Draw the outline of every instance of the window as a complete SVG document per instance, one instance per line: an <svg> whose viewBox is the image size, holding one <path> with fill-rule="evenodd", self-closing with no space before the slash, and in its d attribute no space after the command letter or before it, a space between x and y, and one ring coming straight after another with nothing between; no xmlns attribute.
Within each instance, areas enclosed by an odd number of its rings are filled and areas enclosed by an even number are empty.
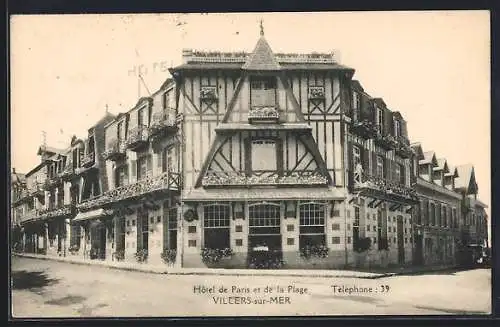
<svg viewBox="0 0 500 327"><path fill-rule="evenodd" d="M277 157L276 142L273 140L252 140L251 146L252 152L252 171L275 171L277 168Z"/></svg>
<svg viewBox="0 0 500 327"><path fill-rule="evenodd" d="M376 163L377 166L376 167L377 177L383 178L384 176L384 160L382 156L377 156Z"/></svg>
<svg viewBox="0 0 500 327"><path fill-rule="evenodd" d="M357 164L362 164L361 161L361 151L359 147L357 146L353 146L353 160L354 166L355 168Z"/></svg>
<svg viewBox="0 0 500 327"><path fill-rule="evenodd" d="M294 238L287 238L287 245L294 245Z"/></svg>
<svg viewBox="0 0 500 327"><path fill-rule="evenodd" d="M243 240L241 239L235 239L235 245L238 246L242 246L243 244Z"/></svg>
<svg viewBox="0 0 500 327"><path fill-rule="evenodd" d="M400 164L396 164L395 166L394 173L395 173L394 180L396 180L401 183L401 166Z"/></svg>
<svg viewBox="0 0 500 327"><path fill-rule="evenodd" d="M251 78L251 101L252 107L261 107L270 106L274 107L276 102L276 81L275 77L263 77L259 78Z"/></svg>
<svg viewBox="0 0 500 327"><path fill-rule="evenodd" d="M394 120L394 135L396 138L400 136L401 136L401 132L400 127L401 129L400 121L398 120Z"/></svg>
<svg viewBox="0 0 500 327"><path fill-rule="evenodd" d="M170 146L168 147L163 149L162 154L162 172L172 171L176 172L176 167L174 167L174 154L175 148L174 146Z"/></svg>
<svg viewBox="0 0 500 327"><path fill-rule="evenodd" d="M147 108L142 107L144 108L139 109L138 112L138 125L139 127L143 126L147 126L148 125L147 116Z"/></svg>
<svg viewBox="0 0 500 327"><path fill-rule="evenodd" d="M361 107L361 98L359 93L354 91L352 94L353 98L352 100L353 108L353 116L354 120L358 120L359 111Z"/></svg>
<svg viewBox="0 0 500 327"><path fill-rule="evenodd" d="M235 232L242 232L243 230L243 229L242 225L236 225L235 228Z"/></svg>
<svg viewBox="0 0 500 327"><path fill-rule="evenodd" d="M116 168L116 173L115 186L118 187L123 186L128 184L128 167L127 165L123 165Z"/></svg>
<svg viewBox="0 0 500 327"><path fill-rule="evenodd" d="M442 226L441 213L441 204L437 204L435 207L435 225L440 226Z"/></svg>
<svg viewBox="0 0 500 327"><path fill-rule="evenodd" d="M168 107L168 96L167 92L166 92L162 94L162 108L165 109Z"/></svg>
<svg viewBox="0 0 500 327"><path fill-rule="evenodd" d="M254 204L249 206L249 218L250 234L259 235L268 235L266 234L275 235L280 235L280 206L273 204Z"/></svg>
<svg viewBox="0 0 500 327"><path fill-rule="evenodd" d="M125 137L123 129L123 121L122 121L118 123L117 130L117 137L118 141L120 141L124 139Z"/></svg>
<svg viewBox="0 0 500 327"><path fill-rule="evenodd" d="M457 214L456 208L453 208L452 211L452 216L453 226L456 228L458 228L458 222L456 212Z"/></svg>
<svg viewBox="0 0 500 327"><path fill-rule="evenodd" d="M144 179L150 176L152 172L151 161L151 155L146 155L139 157L137 161L137 179L140 180Z"/></svg>
<svg viewBox="0 0 500 327"><path fill-rule="evenodd" d="M354 206L354 214L353 233L353 248L356 249L359 241L360 235L360 208L356 206L355 208Z"/></svg>
<svg viewBox="0 0 500 327"><path fill-rule="evenodd" d="M340 224L332 224L332 230L336 231L339 230L340 230Z"/></svg>
<svg viewBox="0 0 500 327"><path fill-rule="evenodd" d="M436 216L435 207L434 203L430 203L429 211L430 215L430 223L431 225L435 225L436 223Z"/></svg>
<svg viewBox="0 0 500 327"><path fill-rule="evenodd" d="M188 240L188 247L196 247L196 240Z"/></svg>
<svg viewBox="0 0 500 327"><path fill-rule="evenodd" d="M226 205L213 205L206 205L204 208L204 245L206 248L219 249L230 248L230 206Z"/></svg>
<svg viewBox="0 0 500 327"><path fill-rule="evenodd" d="M293 232L294 230L294 225L289 225L291 224L287 225L287 231L289 232Z"/></svg>
<svg viewBox="0 0 500 327"><path fill-rule="evenodd" d="M188 226L188 233L196 233L196 226Z"/></svg>
<svg viewBox="0 0 500 327"><path fill-rule="evenodd" d="M299 222L300 226L299 231L299 244L300 248L307 246L314 246L325 245L325 207L323 204L313 203L300 204L299 215Z"/></svg>
<svg viewBox="0 0 500 327"><path fill-rule="evenodd" d="M340 244L340 237L332 237L332 244Z"/></svg>
<svg viewBox="0 0 500 327"><path fill-rule="evenodd" d="M377 107L377 125L381 127L381 129L383 125L384 127L384 111L382 109L378 109Z"/></svg>

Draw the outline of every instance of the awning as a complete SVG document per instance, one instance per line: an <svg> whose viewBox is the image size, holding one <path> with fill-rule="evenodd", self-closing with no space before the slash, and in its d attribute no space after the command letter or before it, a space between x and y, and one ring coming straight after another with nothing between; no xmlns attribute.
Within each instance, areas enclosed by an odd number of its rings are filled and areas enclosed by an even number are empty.
<svg viewBox="0 0 500 327"><path fill-rule="evenodd" d="M85 212L79 212L73 220L74 222L87 220L92 219L96 219L100 217L107 216L113 213L111 212L113 211L106 210L101 208L101 209L94 210Z"/></svg>
<svg viewBox="0 0 500 327"><path fill-rule="evenodd" d="M256 201L265 200L342 200L346 197L343 191L337 189L321 188L300 188L256 189L196 189L183 194L183 201L232 201L252 200Z"/></svg>

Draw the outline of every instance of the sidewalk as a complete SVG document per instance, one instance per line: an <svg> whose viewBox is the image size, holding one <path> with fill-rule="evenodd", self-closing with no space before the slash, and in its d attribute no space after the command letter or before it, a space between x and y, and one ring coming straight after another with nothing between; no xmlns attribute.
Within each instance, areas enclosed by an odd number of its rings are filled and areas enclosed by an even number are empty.
<svg viewBox="0 0 500 327"><path fill-rule="evenodd" d="M180 268L169 266L165 264L156 265L150 264L143 264L131 262L106 261L85 259L69 257L60 257L35 254L13 253L14 256L44 260L52 260L74 264L99 266L108 268L159 274L182 275L218 275L241 276L276 276L299 277L349 278L373 279L398 275L403 275L416 274L424 272L441 271L450 269L450 267L422 267L396 268L381 270L377 272L372 272L348 270L291 270L293 269L273 270L237 269L192 268Z"/></svg>

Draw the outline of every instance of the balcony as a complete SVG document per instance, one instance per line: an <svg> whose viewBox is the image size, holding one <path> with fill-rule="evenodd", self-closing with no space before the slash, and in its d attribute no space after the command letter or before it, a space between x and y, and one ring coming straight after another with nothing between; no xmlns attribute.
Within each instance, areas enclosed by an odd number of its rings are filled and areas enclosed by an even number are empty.
<svg viewBox="0 0 500 327"><path fill-rule="evenodd" d="M410 158L413 154L413 152L407 139L399 136L398 140L398 144L396 148L395 149L396 154L400 156L401 158L405 159Z"/></svg>
<svg viewBox="0 0 500 327"><path fill-rule="evenodd" d="M116 140L112 140L106 147L106 150L102 153L102 157L106 160L117 161L122 159L125 158L126 154L126 143L124 140L120 140L114 139Z"/></svg>
<svg viewBox="0 0 500 327"><path fill-rule="evenodd" d="M174 191L175 192L180 190L181 186L181 177L179 173L169 172L158 176L149 177L132 184L119 187L109 191L98 197L81 203L77 206L79 210L87 210L103 206L103 205L115 203L123 201L129 201L134 199L138 199L147 194L162 192Z"/></svg>
<svg viewBox="0 0 500 327"><path fill-rule="evenodd" d="M249 123L275 123L279 121L280 115L278 108L274 106L260 106L251 108L248 114L248 119Z"/></svg>
<svg viewBox="0 0 500 327"><path fill-rule="evenodd" d="M41 219L59 217L71 215L74 211L74 206L70 204L69 205L59 206L46 209L42 209L38 211L40 220Z"/></svg>
<svg viewBox="0 0 500 327"><path fill-rule="evenodd" d="M398 143L395 138L391 135L385 135L383 136L379 133L375 139L375 143L382 148L387 151L395 150L398 146Z"/></svg>
<svg viewBox="0 0 500 327"><path fill-rule="evenodd" d="M20 223L24 223L30 221L41 219L41 211L36 209L32 209L34 210L29 211L20 217Z"/></svg>
<svg viewBox="0 0 500 327"><path fill-rule="evenodd" d="M375 138L378 134L379 129L377 125L370 121L365 119L365 120L354 122L351 127L351 133L355 134L365 139L370 139Z"/></svg>
<svg viewBox="0 0 500 327"><path fill-rule="evenodd" d="M149 131L147 126L140 126L130 130L126 143L127 148L131 150L132 151L139 151L143 149L148 145Z"/></svg>
<svg viewBox="0 0 500 327"><path fill-rule="evenodd" d="M92 152L86 154L81 160L81 166L85 168L88 168L94 165L95 161L95 154L92 150Z"/></svg>
<svg viewBox="0 0 500 327"><path fill-rule="evenodd" d="M75 176L75 172L72 163L70 162L64 169L61 173L60 176L63 181L65 181L69 180Z"/></svg>
<svg viewBox="0 0 500 327"><path fill-rule="evenodd" d="M176 116L171 113L167 112L160 112L153 114L151 124L149 128L149 136L154 137L165 135L169 133L169 132L173 132L177 130L177 126L178 120Z"/></svg>
<svg viewBox="0 0 500 327"><path fill-rule="evenodd" d="M257 175L248 176L243 172L208 172L202 181L202 185L206 187L215 187L226 186L239 187L262 186L292 186L296 185L307 186L325 186L328 182L327 178L316 172L310 172L306 171L300 172L285 172L283 176L279 176L274 170Z"/></svg>
<svg viewBox="0 0 500 327"><path fill-rule="evenodd" d="M418 203L418 198L415 190L400 184L391 182L379 177L369 175L359 171L354 173L354 186L353 184L354 191L359 191L383 200L401 203L415 204Z"/></svg>

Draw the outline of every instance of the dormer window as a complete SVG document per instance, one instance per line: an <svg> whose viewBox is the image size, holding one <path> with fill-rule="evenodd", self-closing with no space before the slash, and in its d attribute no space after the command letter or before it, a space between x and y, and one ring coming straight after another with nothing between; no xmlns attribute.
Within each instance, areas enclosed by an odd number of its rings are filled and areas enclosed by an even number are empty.
<svg viewBox="0 0 500 327"><path fill-rule="evenodd" d="M255 77L251 78L251 103L252 107L276 107L276 79L273 75L273 77Z"/></svg>

